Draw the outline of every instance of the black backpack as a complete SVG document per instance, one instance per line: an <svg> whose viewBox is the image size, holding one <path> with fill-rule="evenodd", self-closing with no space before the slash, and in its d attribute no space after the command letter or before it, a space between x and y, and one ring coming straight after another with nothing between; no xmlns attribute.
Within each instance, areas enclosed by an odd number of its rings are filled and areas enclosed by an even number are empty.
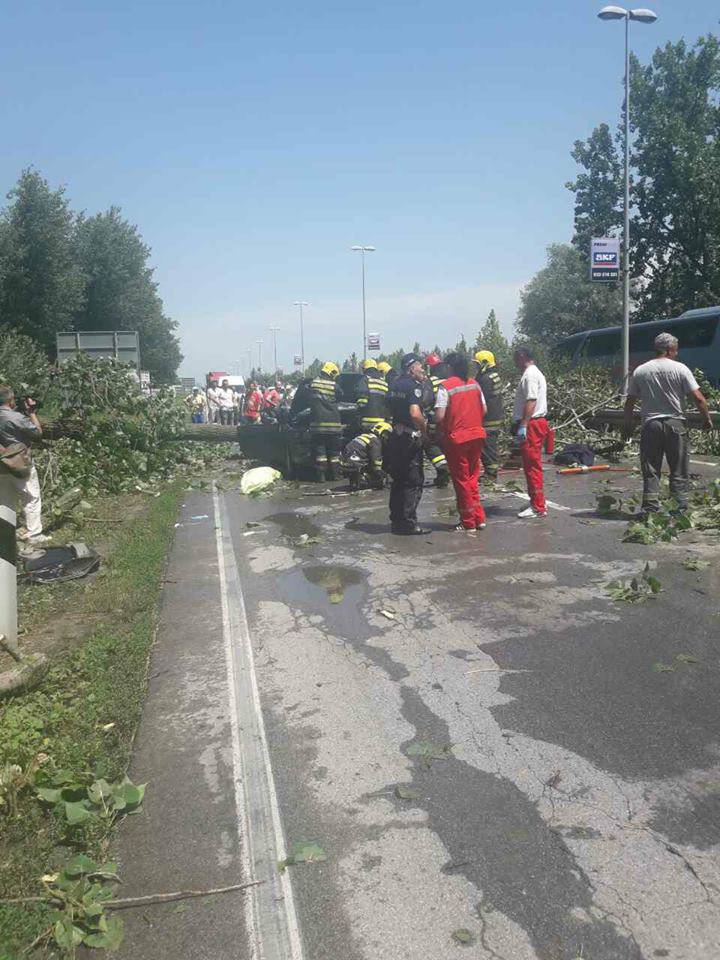
<svg viewBox="0 0 720 960"><path fill-rule="evenodd" d="M581 443L566 444L554 457L554 462L559 465L566 466L571 466L575 465L584 466L593 466L595 457L594 452L587 444Z"/></svg>

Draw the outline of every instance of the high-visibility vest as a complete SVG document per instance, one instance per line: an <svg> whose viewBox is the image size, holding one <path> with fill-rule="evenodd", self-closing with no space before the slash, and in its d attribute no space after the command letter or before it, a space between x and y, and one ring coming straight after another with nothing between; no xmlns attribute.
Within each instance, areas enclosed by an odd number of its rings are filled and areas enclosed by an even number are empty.
<svg viewBox="0 0 720 960"><path fill-rule="evenodd" d="M311 382L308 390L311 413L310 429L315 432L325 434L342 434L342 425L337 400L338 393L335 381L321 374Z"/></svg>
<svg viewBox="0 0 720 960"><path fill-rule="evenodd" d="M365 382L358 400L358 410L365 425L371 425L387 419L388 411L388 395L389 389L386 380L381 376L368 373L365 377Z"/></svg>
<svg viewBox="0 0 720 960"><path fill-rule="evenodd" d="M464 381L456 375L442 382L448 393L449 400L443 424L444 435L451 443L460 444L472 440L485 438L486 434L483 424L484 414L483 393L476 380Z"/></svg>

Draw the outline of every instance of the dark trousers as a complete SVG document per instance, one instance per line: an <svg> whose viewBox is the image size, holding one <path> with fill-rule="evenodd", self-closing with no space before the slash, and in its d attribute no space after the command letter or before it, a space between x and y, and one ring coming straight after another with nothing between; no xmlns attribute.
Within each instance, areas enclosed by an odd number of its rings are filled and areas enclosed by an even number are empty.
<svg viewBox="0 0 720 960"><path fill-rule="evenodd" d="M643 508L649 512L657 512L659 508L660 481L663 458L667 459L670 475L670 493L677 503L679 508L685 510L688 505L689 481L689 447L687 426L684 420L677 418L658 418L645 421L642 428L640 444L640 460L644 486L643 493Z"/></svg>
<svg viewBox="0 0 720 960"><path fill-rule="evenodd" d="M233 408L219 408L220 423L223 425L231 425L233 418Z"/></svg>
<svg viewBox="0 0 720 960"><path fill-rule="evenodd" d="M315 471L316 479L321 480L333 480L337 479L340 461L340 455L342 448L342 437L340 433L326 433L312 432L310 437L312 454Z"/></svg>
<svg viewBox="0 0 720 960"><path fill-rule="evenodd" d="M387 457L387 467L392 479L390 495L390 518L392 526L398 529L411 529L417 525L417 510L422 496L424 479L423 458L423 445L421 439L413 437L409 434L396 434L394 431L388 442Z"/></svg>
<svg viewBox="0 0 720 960"><path fill-rule="evenodd" d="M490 480L496 480L498 475L499 463L499 453L498 449L499 437L499 429L486 429L486 436L482 451L482 462L484 475Z"/></svg>

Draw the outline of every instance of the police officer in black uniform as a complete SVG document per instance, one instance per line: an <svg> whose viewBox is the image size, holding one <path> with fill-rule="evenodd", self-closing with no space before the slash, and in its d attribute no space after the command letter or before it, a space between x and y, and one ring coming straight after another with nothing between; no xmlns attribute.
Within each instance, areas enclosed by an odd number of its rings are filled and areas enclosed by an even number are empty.
<svg viewBox="0 0 720 960"><path fill-rule="evenodd" d="M417 520L417 511L422 495L424 481L423 458L423 442L427 437L427 422L422 412L423 384L425 376L421 359L413 354L408 354L403 357L401 374L394 380L390 388L390 404L393 432L388 442L387 455L387 467L392 479L390 498L390 516L392 533L403 535L421 535L432 532L419 526Z"/></svg>

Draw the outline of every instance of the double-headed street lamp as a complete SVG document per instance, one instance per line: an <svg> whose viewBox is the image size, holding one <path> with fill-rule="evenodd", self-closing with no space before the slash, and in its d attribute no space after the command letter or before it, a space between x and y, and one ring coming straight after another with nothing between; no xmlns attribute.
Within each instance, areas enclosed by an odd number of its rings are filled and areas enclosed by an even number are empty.
<svg viewBox="0 0 720 960"><path fill-rule="evenodd" d="M374 252L376 247L367 245L353 245L350 250L357 252L361 252L362 262L362 302L363 324L363 359L367 359L367 344L366 321L366 306L365 283L365 252Z"/></svg>
<svg viewBox="0 0 720 960"><path fill-rule="evenodd" d="M293 305L299 307L300 333L301 356L302 370L304 376L305 366L304 341L303 314L303 307L304 307L310 304L306 301L302 300L294 301Z"/></svg>
<svg viewBox="0 0 720 960"><path fill-rule="evenodd" d="M623 310L622 343L623 373L623 390L627 389L630 371L629 356L630 274L630 158L630 62L629 29L630 20L648 24L655 22L659 18L653 11L645 8L630 10L613 5L604 7L597 15L601 20L625 20L625 165L624 178L624 235L623 239L624 257L624 287Z"/></svg>

